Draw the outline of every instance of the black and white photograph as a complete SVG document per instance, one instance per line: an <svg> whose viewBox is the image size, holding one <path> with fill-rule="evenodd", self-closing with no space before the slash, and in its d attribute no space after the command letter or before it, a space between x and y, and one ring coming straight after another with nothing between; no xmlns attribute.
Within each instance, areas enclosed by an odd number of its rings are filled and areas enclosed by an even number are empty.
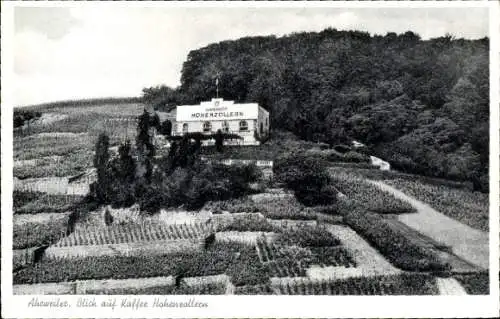
<svg viewBox="0 0 500 319"><path fill-rule="evenodd" d="M491 82L492 42L499 30L492 34L491 5L417 6L308 6L306 2L288 6L239 6L219 3L182 5L99 4L18 2L10 5L9 61L2 51L2 88L4 83L4 62L11 63L6 97L2 92L2 278L7 277L12 298L25 296L24 308L65 307L82 312L102 304L99 298L132 295L127 301L113 299L117 308L168 307L168 296L183 296L189 307L204 308L203 296L229 298L234 295L275 297L280 296L493 296L498 303L498 206L498 183L498 163L492 173L492 158L498 161L498 137L498 123L492 123L491 110ZM132 296L150 296L145 302ZM492 272L497 283L490 286Z"/></svg>

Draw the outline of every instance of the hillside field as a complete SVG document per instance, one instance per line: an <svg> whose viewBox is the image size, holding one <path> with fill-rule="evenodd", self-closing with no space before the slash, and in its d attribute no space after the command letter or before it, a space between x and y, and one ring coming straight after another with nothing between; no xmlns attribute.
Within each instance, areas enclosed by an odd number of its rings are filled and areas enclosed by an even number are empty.
<svg viewBox="0 0 500 319"><path fill-rule="evenodd" d="M121 208L97 205L85 195L92 175L94 152L99 132L106 131L110 138L110 148L115 150L127 139L135 141L137 117L144 111L144 105L135 103L42 106L41 116L14 132L14 251L14 293L113 294L254 294L333 295L431 295L457 293L488 294L487 269L475 263L476 256L457 256L451 247L404 224L405 217L420 213L419 208L376 186L372 181L381 181L432 207L438 212L470 228L480 243L487 234L488 196L473 191L464 183L393 172L382 172L371 166L362 150L340 153L322 144L301 140L290 132L274 130L269 141L256 147L226 147L222 154L205 147L200 154L212 159L245 159L274 161L274 177L260 182L253 192L242 197L206 202L201 209L189 210L184 207L165 207L155 214L143 212L138 204ZM305 204L301 194L276 178L282 158L296 153L313 161L320 160L326 163L328 176L337 198L331 205ZM157 156L166 155L160 147Z"/></svg>

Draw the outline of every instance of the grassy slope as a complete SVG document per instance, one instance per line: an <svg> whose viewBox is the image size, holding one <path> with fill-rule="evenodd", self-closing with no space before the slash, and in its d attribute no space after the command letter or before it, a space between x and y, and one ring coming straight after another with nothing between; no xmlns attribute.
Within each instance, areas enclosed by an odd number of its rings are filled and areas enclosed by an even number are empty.
<svg viewBox="0 0 500 319"><path fill-rule="evenodd" d="M122 103L110 104L110 100L99 104L79 103L77 100L74 104L58 103L29 107L33 110L68 116L63 119L47 124L40 125L35 122L26 129L14 131L14 159L20 160L38 159L37 165L25 165L21 163L14 168L14 176L20 178L74 175L92 166L92 156L96 138L100 132L107 132L110 137L111 146L115 146L127 139L134 140L136 128L135 119L143 111L144 105L137 103ZM75 135L57 136L59 132L70 133L75 133ZM54 155L63 156L54 162L50 157ZM128 121L117 121L124 118L131 119Z"/></svg>
<svg viewBox="0 0 500 319"><path fill-rule="evenodd" d="M478 192L474 192L463 189L458 189L441 185L440 186L427 184L422 182L415 182L399 179L384 181L388 184L402 191L408 195L412 196L426 203L435 209L442 213L474 228L486 231L489 229L489 203L488 194Z"/></svg>
<svg viewBox="0 0 500 319"><path fill-rule="evenodd" d="M109 106L105 104L100 106L90 105L74 107L57 105L44 106L48 111L69 114L68 118L55 124L32 130L29 134L48 132L72 132L76 133L87 132L88 136L77 140L78 149L71 149L71 143L65 138L56 139L44 138L42 148L35 137L30 143L17 138L14 143L17 156L23 159L36 158L52 151L57 150L63 155L74 154L85 151L92 151L94 145L90 137L95 137L99 131L107 129L112 134L112 145L124 139L125 132L132 134L136 131L134 126L118 124L111 125L102 120L123 116L132 117L142 112L142 107L136 104L118 105ZM273 160L289 152L309 149L315 146L314 143L297 140L292 134L276 131L271 141L257 148L253 147L228 147L222 156L226 158ZM43 270L27 269L27 273L19 273L18 282L31 282L29 273L32 271L37 272ZM206 156L219 157L210 148L203 150ZM47 166L47 174L54 174L53 170ZM31 156L23 155L25 150L29 150ZM241 283L248 283L246 278ZM74 158L68 156L72 163ZM48 277L46 281L52 281ZM255 281L250 278L250 282Z"/></svg>

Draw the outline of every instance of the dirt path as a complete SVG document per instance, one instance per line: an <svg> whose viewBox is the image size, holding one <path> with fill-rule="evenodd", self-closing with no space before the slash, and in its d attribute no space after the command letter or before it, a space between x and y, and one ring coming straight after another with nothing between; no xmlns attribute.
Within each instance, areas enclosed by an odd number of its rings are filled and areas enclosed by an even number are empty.
<svg viewBox="0 0 500 319"><path fill-rule="evenodd" d="M397 216L398 220L411 228L436 241L451 248L452 252L466 261L476 266L487 270L489 266L489 254L488 233L474 229L451 218L437 211L430 206L416 199L405 194L397 189L382 182L367 180L371 183L377 186L383 190L392 194L396 197L409 203L417 209L417 213L403 214Z"/></svg>
<svg viewBox="0 0 500 319"><path fill-rule="evenodd" d="M465 290L462 286L456 279L452 278L436 278L437 287L438 287L440 295L467 295L466 291Z"/></svg>

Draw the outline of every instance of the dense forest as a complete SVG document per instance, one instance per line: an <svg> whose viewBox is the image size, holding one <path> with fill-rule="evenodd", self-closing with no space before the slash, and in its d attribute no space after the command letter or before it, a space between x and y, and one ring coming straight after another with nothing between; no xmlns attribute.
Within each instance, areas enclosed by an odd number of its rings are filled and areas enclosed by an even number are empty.
<svg viewBox="0 0 500 319"><path fill-rule="evenodd" d="M257 102L270 111L272 128L286 129L306 140L325 142L334 145L348 142L353 139L365 143L373 154L388 160L396 169L425 175L472 181L476 190L488 191L489 123L489 38L475 40L455 39L449 35L424 41L412 31L403 34L389 33L383 36L354 31L341 31L327 29L321 32L296 33L282 37L250 37L216 43L190 52L183 66L180 87L174 89L164 86L144 88L143 99L158 109L170 108L180 103L197 103L215 96L215 77L220 79L220 96L240 102Z"/></svg>

